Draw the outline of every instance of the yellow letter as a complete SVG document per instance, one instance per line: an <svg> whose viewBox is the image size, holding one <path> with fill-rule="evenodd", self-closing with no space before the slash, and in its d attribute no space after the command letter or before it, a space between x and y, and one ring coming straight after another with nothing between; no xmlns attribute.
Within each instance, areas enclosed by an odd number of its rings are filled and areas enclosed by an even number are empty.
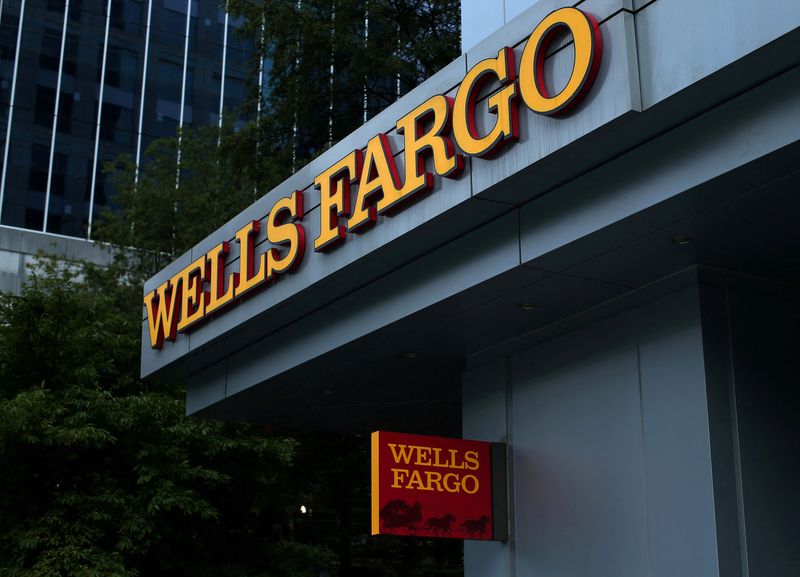
<svg viewBox="0 0 800 577"><path fill-rule="evenodd" d="M231 302L234 296L234 288L238 283L239 273L231 273L229 277L227 292L224 288L225 280L225 261L229 251L229 243L224 241L218 245L207 253L207 267L206 278L210 285L206 307L206 314L210 314L213 311Z"/></svg>
<svg viewBox="0 0 800 577"><path fill-rule="evenodd" d="M420 490L427 490L422 480L421 473L417 470L413 470L412 472L406 488L411 489L415 487Z"/></svg>
<svg viewBox="0 0 800 577"><path fill-rule="evenodd" d="M259 268L257 274L255 271L255 237L260 230L260 223L257 219L252 221L240 229L236 234L236 239L240 246L240 262L239 283L235 288L235 295L237 298L241 295L267 281L266 253L261 253Z"/></svg>
<svg viewBox="0 0 800 577"><path fill-rule="evenodd" d="M478 479L474 476L469 474L464 476L461 480L461 487L465 493L470 494L475 494L479 489L479 483ZM472 485L472 490L467 489L467 483L468 479Z"/></svg>
<svg viewBox="0 0 800 577"><path fill-rule="evenodd" d="M529 37L521 58L519 76L520 91L523 99L528 107L535 112L544 115L555 115L564 112L577 103L590 87L599 67L603 39L595 18L575 8L568 7L556 10L543 19ZM544 71L544 63L547 51L559 28L567 28L572 35L574 42L574 61L572 73L564 89L558 94L551 97L545 84Z"/></svg>
<svg viewBox="0 0 800 577"><path fill-rule="evenodd" d="M352 216L348 222L348 230L353 232L362 230L377 220L377 213L375 202L371 197L379 192L383 195L378 201L378 207L385 205L385 198L396 198L402 186L393 155L387 136L382 133L370 139L366 148L364 161Z"/></svg>
<svg viewBox="0 0 800 577"><path fill-rule="evenodd" d="M183 289L182 291L181 308L182 314L177 326L177 331L182 332L193 324L202 319L205 314L206 299L203 290L203 273L205 272L206 256L205 254L180 272L180 278Z"/></svg>
<svg viewBox="0 0 800 577"><path fill-rule="evenodd" d="M404 481L404 476L408 476L408 470L404 469L400 469L392 468L393 482L391 486L393 488L402 488Z"/></svg>
<svg viewBox="0 0 800 577"><path fill-rule="evenodd" d="M460 484L459 479L457 474L453 473L448 473L444 475L443 480L445 491L452 493L456 493L460 491Z"/></svg>
<svg viewBox="0 0 800 577"><path fill-rule="evenodd" d="M478 451L466 451L464 455L464 460L466 463L464 468L471 470L477 470L479 467Z"/></svg>
<svg viewBox="0 0 800 577"><path fill-rule="evenodd" d="M439 492L443 492L442 486L441 484L442 474L438 472L434 471L426 471L427 483L428 490L434 490Z"/></svg>
<svg viewBox="0 0 800 577"><path fill-rule="evenodd" d="M388 211L418 192L432 188L434 183L432 173L426 171L423 153L432 153L434 170L439 175L454 178L463 170L463 156L456 153L452 141L446 134L451 124L452 99L443 95L437 95L432 97L396 122L397 133L404 135L405 182L401 191L391 195L384 189L383 197L378 204L378 212L382 214ZM431 127L424 132L425 123L431 118Z"/></svg>
<svg viewBox="0 0 800 577"><path fill-rule="evenodd" d="M414 451L407 445L397 445L389 442L388 446L389 446L393 456L396 463L400 463L401 459L405 464L409 464L412 455Z"/></svg>
<svg viewBox="0 0 800 577"><path fill-rule="evenodd" d="M161 349L164 340L174 340L176 336L179 312L175 311L180 307L180 284L180 273L161 285L155 290L147 294L144 298L144 302L147 312L149 332L152 348Z"/></svg>
<svg viewBox="0 0 800 577"><path fill-rule="evenodd" d="M497 148L506 141L518 138L518 114L517 91L513 49L506 47L500 50L496 58L486 59L478 63L467 73L456 94L454 108L453 133L457 144L465 154L472 156L486 157L496 152ZM504 88L488 97L487 103L490 111L497 115L497 120L492 130L483 137L479 136L476 124L476 109L478 92L492 76L496 77Z"/></svg>
<svg viewBox="0 0 800 577"><path fill-rule="evenodd" d="M282 259L279 252L275 247L269 250L268 265L269 269L268 276L293 271L299 264L305 252L305 234L301 225L293 222L280 224L281 213L287 212L292 221L303 218L303 192L295 191L291 197L278 200L271 209L267 222L267 237L270 243L277 245L285 245L288 250Z"/></svg>
<svg viewBox="0 0 800 577"><path fill-rule="evenodd" d="M429 466L431 465L431 460L430 460L432 449L431 447L417 446L412 447L416 449L417 457L415 463L416 465Z"/></svg>
<svg viewBox="0 0 800 577"><path fill-rule="evenodd" d="M315 178L315 185L320 191L320 232L314 243L314 249L318 252L328 249L334 244L346 238L346 227L339 223L339 217L349 216L351 210L350 199L350 192L351 184L356 183L361 173L362 155L360 149L352 152L331 166Z"/></svg>

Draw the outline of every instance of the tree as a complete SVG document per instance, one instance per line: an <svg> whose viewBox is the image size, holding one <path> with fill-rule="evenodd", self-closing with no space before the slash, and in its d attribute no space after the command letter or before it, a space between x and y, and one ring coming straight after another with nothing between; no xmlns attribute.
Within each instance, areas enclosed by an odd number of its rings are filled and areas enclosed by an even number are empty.
<svg viewBox="0 0 800 577"><path fill-rule="evenodd" d="M227 4L231 13L243 16L245 24L241 32L256 39L261 55L269 64L260 133L264 142L294 152L295 166L300 166L342 138L411 89L449 63L460 54L460 2L456 0L229 0Z"/></svg>
<svg viewBox="0 0 800 577"><path fill-rule="evenodd" d="M228 0L231 11L245 16L244 34L255 34L271 64L268 95L257 120L235 130L231 125L193 130L153 143L139 168L124 156L109 167L116 192L113 208L97 224L97 238L115 246L116 262L108 267L46 265L19 297L0 297L0 577L216 575L288 577L328 573L345 577L444 577L461 573L459 543L368 538L368 438L355 436L266 431L260 424L234 424L184 417L184 389L170 380L142 381L138 378L141 325L141 283L289 175L291 171L363 122L365 97L368 117L392 102L403 93L458 54L458 2L410 0Z"/></svg>
<svg viewBox="0 0 800 577"><path fill-rule="evenodd" d="M304 546L292 538L295 496L289 481L294 441L283 436L268 436L257 426L185 418L181 388L167 382L142 383L138 380L139 286L124 282L125 272L116 266L100 269L88 266L79 271L50 264L18 296L0 296L0 499L0 574L17 576L252 575L286 576L305 575L325 558L324 548Z"/></svg>
<svg viewBox="0 0 800 577"><path fill-rule="evenodd" d="M129 253L126 265L136 271L138 280L144 281L291 174L287 153L264 146L263 151L257 142L258 130L255 124L250 124L235 132L229 123L220 128L215 126L184 130L178 137L155 140L145 152L143 164L138 169L129 156L122 156L104 168L109 173L116 192L113 205L105 210L96 226L95 238L113 245L137 249Z"/></svg>

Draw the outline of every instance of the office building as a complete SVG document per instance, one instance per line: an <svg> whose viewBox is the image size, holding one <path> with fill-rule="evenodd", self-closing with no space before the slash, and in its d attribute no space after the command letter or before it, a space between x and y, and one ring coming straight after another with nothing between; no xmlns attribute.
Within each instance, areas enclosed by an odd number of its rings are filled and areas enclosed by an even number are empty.
<svg viewBox="0 0 800 577"><path fill-rule="evenodd" d="M249 86L258 81L253 42L236 33L237 24L216 2L192 0L4 0L0 5L0 82L1 89L0 130L2 137L0 195L0 223L5 226L90 239L94 218L112 201L113 191L103 171L104 164L125 153L138 162L147 146L156 138L175 136L179 127L215 125L223 112L235 110L244 100Z"/></svg>

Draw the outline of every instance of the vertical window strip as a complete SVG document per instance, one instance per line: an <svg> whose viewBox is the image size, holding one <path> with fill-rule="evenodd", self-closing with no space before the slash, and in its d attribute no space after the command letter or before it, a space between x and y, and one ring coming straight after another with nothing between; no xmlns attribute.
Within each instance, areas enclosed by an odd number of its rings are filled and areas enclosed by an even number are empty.
<svg viewBox="0 0 800 577"><path fill-rule="evenodd" d="M183 128L184 122L184 114L186 95L186 89L188 69L189 44L190 38L191 12L193 0L187 0L187 11L185 32L184 51L181 96L181 101L179 119L179 131Z"/></svg>
<svg viewBox="0 0 800 577"><path fill-rule="evenodd" d="M25 6L25 0L21 0L19 21L17 34L15 58L12 77L12 82L8 121L3 156L2 176L0 178L0 219L2 218L8 162L13 114L15 106L16 88L18 74L23 26L24 22Z"/></svg>
<svg viewBox="0 0 800 577"><path fill-rule="evenodd" d="M228 37L229 17L227 0L225 6L224 30L223 35L222 57L221 72L221 83L220 92L218 127L222 129L223 120L224 98L227 62Z"/></svg>
<svg viewBox="0 0 800 577"><path fill-rule="evenodd" d="M300 55L301 45L299 34L296 43L295 70L295 84L294 88L295 94L295 105L293 126L292 133L292 172L296 170L297 151L298 143L298 114L297 110L298 94L299 89L297 77L301 61ZM302 9L302 0L297 0L296 6L299 17Z"/></svg>
<svg viewBox="0 0 800 577"><path fill-rule="evenodd" d="M53 121L51 135L50 149L44 211L42 229L43 233L47 231L47 227L51 195L55 150L56 138L59 116L60 96L63 73L63 69L68 21L68 15L70 4L70 0L66 0L65 4L62 31L62 35L59 60Z"/></svg>
<svg viewBox="0 0 800 577"><path fill-rule="evenodd" d="M369 34L369 1L365 0L364 30L364 45L365 53L368 48ZM366 123L368 119L368 95L367 82L368 80L365 74L362 81L363 83L363 123Z"/></svg>
<svg viewBox="0 0 800 577"><path fill-rule="evenodd" d="M257 118L256 120L258 126L260 125L261 117L263 94L264 76L264 55L265 47L264 49L265 35L265 17L262 13L262 19L260 31L259 60L258 74L259 72L258 84ZM256 143L260 143L260 136Z"/></svg>
<svg viewBox="0 0 800 577"><path fill-rule="evenodd" d="M332 147L333 143L333 133L334 89L335 63L335 42L336 20L336 9L335 2L333 2L331 15L330 50L329 90L329 114L328 123L329 133L328 148Z"/></svg>
<svg viewBox="0 0 800 577"><path fill-rule="evenodd" d="M101 127L105 80L108 48L111 8L112 0L108 0L106 8L103 50L101 69L101 76L98 103L97 118L95 130L94 156L92 167L92 174L87 232L87 239L91 240L96 185L99 149L100 131Z"/></svg>
<svg viewBox="0 0 800 577"><path fill-rule="evenodd" d="M143 124L148 73L149 51L150 46L151 28L152 8L153 0L148 0L145 34L145 45L143 59L143 72L140 96L139 116L138 121L135 169L134 180L134 184L138 186L142 148L142 142Z"/></svg>
<svg viewBox="0 0 800 577"><path fill-rule="evenodd" d="M176 167L176 175L175 188L178 189L180 180L182 133L184 122L184 117L186 93L190 33L192 0L187 0L186 20L182 80L181 97L179 117L177 158ZM175 210L177 210L177 201L176 199Z"/></svg>

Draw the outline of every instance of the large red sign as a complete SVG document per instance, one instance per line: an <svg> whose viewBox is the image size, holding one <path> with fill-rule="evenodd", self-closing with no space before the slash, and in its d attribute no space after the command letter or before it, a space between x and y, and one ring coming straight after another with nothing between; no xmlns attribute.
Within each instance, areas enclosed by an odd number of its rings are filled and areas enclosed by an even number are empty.
<svg viewBox="0 0 800 577"><path fill-rule="evenodd" d="M500 523L495 519L492 480L492 444L487 442L379 431L372 434L372 534L386 534L486 540L505 538L505 519Z"/></svg>

